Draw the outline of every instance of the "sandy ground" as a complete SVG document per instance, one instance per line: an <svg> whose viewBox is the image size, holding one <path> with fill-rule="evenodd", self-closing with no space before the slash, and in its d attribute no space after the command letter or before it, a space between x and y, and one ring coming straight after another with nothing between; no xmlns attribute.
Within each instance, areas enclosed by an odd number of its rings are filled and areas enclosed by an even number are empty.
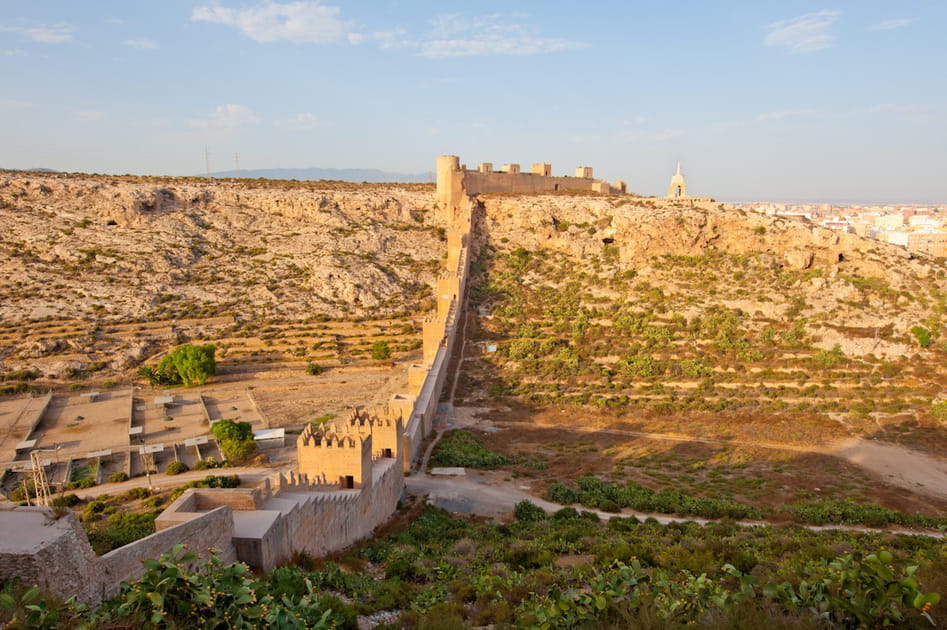
<svg viewBox="0 0 947 630"><path fill-rule="evenodd" d="M947 500L947 462L909 449L899 445L877 441L854 438L836 445L825 452L829 454L841 457L861 467L886 483L899 486L917 493Z"/></svg>

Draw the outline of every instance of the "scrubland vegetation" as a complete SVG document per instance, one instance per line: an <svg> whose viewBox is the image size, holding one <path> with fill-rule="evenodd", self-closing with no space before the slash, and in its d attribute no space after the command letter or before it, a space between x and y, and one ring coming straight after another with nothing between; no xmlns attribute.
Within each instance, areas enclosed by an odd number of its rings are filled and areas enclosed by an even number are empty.
<svg viewBox="0 0 947 630"><path fill-rule="evenodd" d="M935 592L946 587L947 559L942 542L929 538L832 531L814 532L794 527L739 527L725 521L705 526L685 522L667 526L618 517L603 523L594 515L567 508L549 516L528 503L518 507L519 521L506 524L456 518L438 509L414 504L373 541L332 560L315 562L301 556L295 565L256 577L240 565L211 564L192 571L186 568L189 554L181 548L160 560L146 561L146 573L96 614L57 605L57 623L42 622L37 611L18 607L20 628L32 612L35 627L162 628L274 627L287 628L355 628L356 615L391 614L381 628L452 629L492 624L497 628L818 628L929 627L942 616ZM9 586L0 605L16 608L27 596Z"/></svg>
<svg viewBox="0 0 947 630"><path fill-rule="evenodd" d="M820 277L824 270L790 271L763 254L728 255L714 251L698 256L670 256L654 259L644 274L615 265L614 245L605 245L600 256L579 262L557 252L516 250L495 252L485 250L477 264L483 274L473 291L473 307L481 312L473 334L477 342L498 344L499 352L480 357L466 373L470 400L509 399L533 405L563 404L612 410L617 413L656 412L664 416L710 412L722 417L776 417L787 422L766 422L766 437L808 443L834 434L877 436L934 450L946 444L937 415L939 390L947 383L947 339L943 334L947 294L919 286L917 293L895 292L881 279L846 278L863 311L878 300L886 305L879 318L898 311L899 304L921 302L929 308L920 342L916 330L897 330L889 322L866 328L847 328L838 306L807 303L807 279ZM847 353L841 343L898 343L914 351L906 356L883 358L869 353ZM844 341L823 349L816 344L830 332Z"/></svg>

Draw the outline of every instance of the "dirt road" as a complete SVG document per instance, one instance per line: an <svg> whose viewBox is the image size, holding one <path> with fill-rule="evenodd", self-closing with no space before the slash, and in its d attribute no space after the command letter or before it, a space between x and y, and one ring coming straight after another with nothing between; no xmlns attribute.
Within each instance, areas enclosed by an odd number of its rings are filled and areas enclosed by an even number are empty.
<svg viewBox="0 0 947 630"><path fill-rule="evenodd" d="M426 495L432 504L452 512L474 514L495 518L509 516L517 503L526 499L551 514L565 506L536 497L523 490L471 471L471 476L437 477L419 474L406 478L406 486L409 493L420 496ZM643 513L625 509L619 513L609 513L596 510L585 510L596 513L604 521L616 516L626 517L633 516L641 520L652 518L663 524L675 522L693 522L705 524L714 520L691 517L681 517ZM847 525L797 525L813 531L830 530L901 533L911 535L923 535L944 538L946 534L929 530L881 529ZM741 520L735 522L747 526L772 526L769 522Z"/></svg>

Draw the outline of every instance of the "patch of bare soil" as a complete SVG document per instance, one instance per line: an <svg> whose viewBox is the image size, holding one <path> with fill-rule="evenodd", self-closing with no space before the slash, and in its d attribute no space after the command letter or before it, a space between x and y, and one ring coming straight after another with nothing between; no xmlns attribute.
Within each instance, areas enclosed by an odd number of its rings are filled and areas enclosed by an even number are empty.
<svg viewBox="0 0 947 630"><path fill-rule="evenodd" d="M607 417L583 418L580 423L564 409L550 408L538 409L530 416L525 408L494 411L477 410L480 424L471 428L494 427L481 435L486 448L512 456L518 463L509 474L529 484L533 493L541 496L551 483L591 474L617 483L632 481L653 489L670 488L687 495L726 498L761 507L776 508L801 500L850 499L863 503L873 503L901 512L941 516L947 508L947 474L944 463L910 451L897 445L852 440L806 445L795 442L778 443L770 433L755 446L749 439L735 440L704 438L684 433L662 434L656 431L639 434L627 430L628 423L607 423ZM666 424L637 421L637 429L663 429Z"/></svg>

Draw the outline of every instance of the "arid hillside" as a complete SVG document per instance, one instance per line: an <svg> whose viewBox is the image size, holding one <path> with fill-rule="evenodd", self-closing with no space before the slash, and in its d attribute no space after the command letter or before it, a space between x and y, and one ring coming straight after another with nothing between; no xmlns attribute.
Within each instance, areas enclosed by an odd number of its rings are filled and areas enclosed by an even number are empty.
<svg viewBox="0 0 947 630"><path fill-rule="evenodd" d="M570 265L560 279L578 281L600 302L611 299L618 302L649 285L662 292L661 307L690 320L709 306L738 310L757 319L807 320L814 345L829 349L839 342L846 354L898 357L919 349L909 329L925 324L936 338L944 321L944 302L947 289L947 262L909 254L904 248L815 226L806 222L725 208L722 204L704 204L612 196L519 196L489 195L484 198L483 242L500 253L521 249L548 253ZM582 277L599 278L600 282L584 283ZM867 330L871 343L863 342Z"/></svg>
<svg viewBox="0 0 947 630"><path fill-rule="evenodd" d="M652 199L593 196L495 196L482 199L480 275L471 300L474 317L469 328L473 340L498 349L467 361L465 392L472 404L514 402L535 408L565 404L601 410L624 422L653 418L647 429L746 439L770 438L810 444L851 435L895 440L931 450L947 444L939 402L947 385L947 269L943 260L913 257L901 248L823 229L804 222L737 211L715 204L693 206Z"/></svg>
<svg viewBox="0 0 947 630"><path fill-rule="evenodd" d="M54 376L101 368L128 369L157 350L182 339L216 337L295 322L420 316L431 303L429 292L446 245L434 217L432 187L425 185L360 185L337 182L300 183L271 181L209 182L192 178L145 178L0 172L0 263L5 271L0 280L1 371L32 369Z"/></svg>

